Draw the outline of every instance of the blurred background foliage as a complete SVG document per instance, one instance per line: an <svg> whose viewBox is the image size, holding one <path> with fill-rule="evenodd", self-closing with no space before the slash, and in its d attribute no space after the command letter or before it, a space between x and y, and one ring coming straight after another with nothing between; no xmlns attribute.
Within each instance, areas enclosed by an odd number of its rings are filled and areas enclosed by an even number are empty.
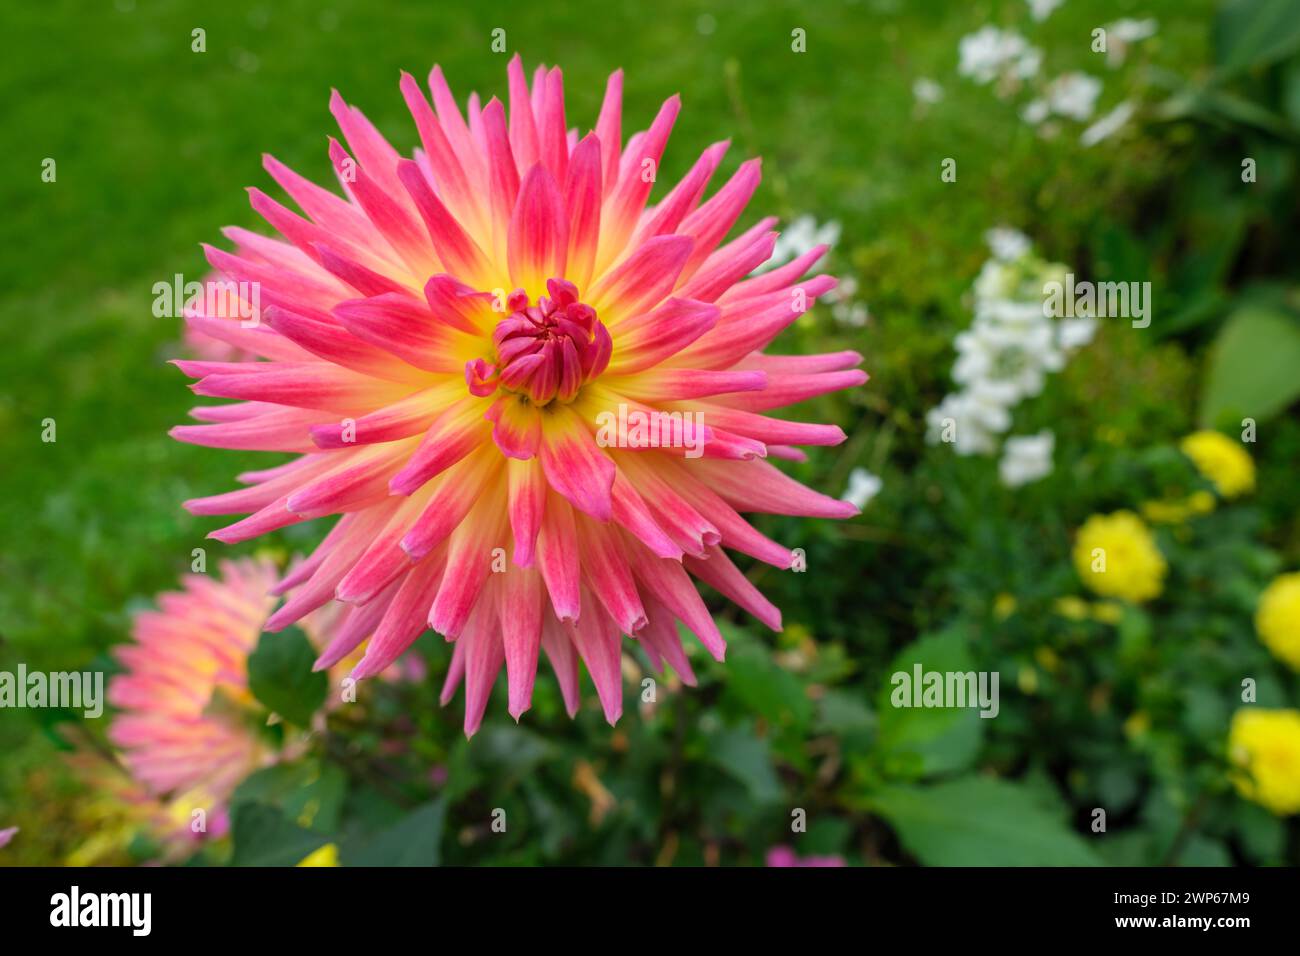
<svg viewBox="0 0 1300 956"><path fill-rule="evenodd" d="M608 72L626 69L625 123L632 129L674 91L685 100L661 177L673 182L710 141L733 138L723 173L759 153L766 177L750 212L841 223L832 268L854 279L871 318L859 328L817 308L780 341L784 351L861 350L872 382L797 409L797 418L840 422L850 440L790 469L815 488L839 495L856 466L880 475L884 488L851 523L763 517L760 529L808 556L805 574L753 571L787 622L775 637L717 600L730 645L725 666L693 653L699 688L661 681L655 703L639 703L640 671L627 659L627 715L611 730L589 703L571 724L548 673L519 726L506 716L503 686L479 735L463 739L459 707L436 704L450 651L430 634L418 644L432 674L424 682L368 685L298 760L254 774L234 799L233 839L208 849L197 862L292 863L329 844L344 863L759 863L774 844L864 864L1297 863L1296 823L1241 798L1229 783L1226 736L1244 675L1256 680L1260 707L1298 707L1297 677L1260 645L1252 620L1260 592L1277 572L1299 568L1300 268L1297 263L1300 22L1293 0L1070 0L1039 23L1023 1L695 2L444 3L54 1L6 8L7 55L0 65L3 123L0 398L0 666L112 669L106 651L128 635L130 615L174 583L217 520L185 515L179 501L225 488L239 462L167 439L192 398L174 368L178 327L150 315L153 283L204 271L199 245L228 223L261 229L242 189L264 184L263 151L323 182L328 90L335 85L403 149L416 142L395 81L440 62L456 90L502 95L506 57L489 52L490 30L504 27L511 52L564 67L571 120L592 123ZM983 234L1002 223L1027 232L1042 255L1094 280L1151 280L1155 317L1146 331L1111 321L1017 418L1017 428L1055 431L1054 473L1019 490L1001 486L994 462L925 443L925 414L948 390L953 336L970 323L969 289L987 255ZM1200 425L1236 431L1245 415L1258 420L1255 493L1154 532L1170 569L1159 598L1141 606L1096 602L1070 559L1074 533L1089 516L1209 488L1176 445ZM0 713L0 824L23 827L4 863L61 863L92 837L87 793L58 755L104 730L56 711ZM959 40L988 24L1017 29L1044 51L1044 71L1083 70L1105 78L1099 112L1127 100L1140 105L1122 133L1085 150L1073 130L1051 136L1023 119L1015 101L957 74ZM972 711L891 708L889 675L918 663L935 670L997 670L1003 679L999 718L983 721ZM1113 71L1088 47L1091 30L1118 16L1155 18L1160 28ZM95 855L104 862L152 859L148 836L133 834ZM280 556L309 548L324 531L312 524L278 534ZM913 95L921 77L942 87L936 102ZM192 28L207 29L207 54L190 53ZM57 419L58 444L39 441L43 418ZM43 158L57 158L57 184L40 180ZM957 182L940 180L943 158L957 158ZM807 30L807 53L791 53L794 27ZM1096 807L1107 809L1106 833L1091 829ZM792 814L802 809L808 831L791 833Z"/></svg>

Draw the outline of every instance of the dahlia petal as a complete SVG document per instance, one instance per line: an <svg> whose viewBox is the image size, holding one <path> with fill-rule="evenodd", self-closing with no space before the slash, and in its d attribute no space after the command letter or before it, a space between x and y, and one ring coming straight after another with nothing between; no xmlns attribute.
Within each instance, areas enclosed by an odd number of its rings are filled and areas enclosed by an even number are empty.
<svg viewBox="0 0 1300 956"><path fill-rule="evenodd" d="M351 673L354 678L363 679L379 673L394 661L426 630L428 609L440 585L444 564L435 556L418 563L403 579L370 639L363 657Z"/></svg>
<svg viewBox="0 0 1300 956"><path fill-rule="evenodd" d="M481 444L486 435L488 428L482 417L482 400L465 398L449 406L431 425L419 447L409 457L406 464L392 479L389 486L394 494L409 495L426 482L463 458Z"/></svg>
<svg viewBox="0 0 1300 956"><path fill-rule="evenodd" d="M349 156L337 139L329 138L329 155L335 170L374 227L414 273L426 272L432 261L420 226L396 196L404 196L394 176L393 184L396 189L390 193L371 177L367 169ZM321 266L334 272L325 260L321 258ZM353 281L344 278L351 286Z"/></svg>
<svg viewBox="0 0 1300 956"><path fill-rule="evenodd" d="M568 243L568 224L565 206L552 174L541 164L532 167L524 178L510 222L508 242L508 261L510 278L514 286L528 290L537 296L549 277L564 274Z"/></svg>
<svg viewBox="0 0 1300 956"><path fill-rule="evenodd" d="M519 178L517 166L510 148L503 106L497 99L492 98L483 112L483 121L488 167L490 176L488 185L492 224L493 250L498 262L506 259L508 226L518 198Z"/></svg>
<svg viewBox="0 0 1300 956"><path fill-rule="evenodd" d="M459 393L454 388L444 385L420 390L401 400L354 419L349 418L337 424L313 424L310 429L311 438L318 448L337 449L360 445L390 442L420 434L426 431L438 416L440 410Z"/></svg>
<svg viewBox="0 0 1300 956"><path fill-rule="evenodd" d="M425 505L419 496L401 502L390 519L336 586L335 597L340 601L362 605L371 601L392 583L412 568L412 558L400 545L412 520Z"/></svg>
<svg viewBox="0 0 1300 956"><path fill-rule="evenodd" d="M544 580L556 616L562 621L578 620L581 604L579 589L580 575L575 517L568 503L551 493L547 498L535 544L536 565Z"/></svg>
<svg viewBox="0 0 1300 956"><path fill-rule="evenodd" d="M607 721L611 726L617 723L623 709L622 692L620 642L618 630L602 614L589 614L566 626L569 639L580 655L597 690L597 694Z"/></svg>
<svg viewBox="0 0 1300 956"><path fill-rule="evenodd" d="M764 443L827 446L837 445L845 441L846 435L838 426L799 422L770 418L747 411L714 405L702 413L714 428L715 434L720 431L731 432Z"/></svg>
<svg viewBox="0 0 1300 956"><path fill-rule="evenodd" d="M639 596L633 576L617 533L584 517L579 517L576 523L582 568L589 592L594 593L611 618L625 633L633 634L646 625L646 613Z"/></svg>
<svg viewBox="0 0 1300 956"><path fill-rule="evenodd" d="M428 280L424 289L426 300L432 313L440 321L475 336L491 332L499 316L493 314L493 296L489 293L475 293L462 286L451 276L435 275Z"/></svg>
<svg viewBox="0 0 1300 956"><path fill-rule="evenodd" d="M348 532L335 543L311 579L294 591L286 602L266 621L265 630L277 633L323 605L333 597L339 582L391 518L399 504L396 500L386 502L360 512L349 526Z"/></svg>
<svg viewBox="0 0 1300 956"><path fill-rule="evenodd" d="M695 209L708 183L729 147L731 141L722 141L713 144L705 150L689 172L642 221L629 244L634 248L653 236L675 231L685 216Z"/></svg>
<svg viewBox="0 0 1300 956"><path fill-rule="evenodd" d="M628 168L628 175L620 175L611 195L607 198L602 223L598 264L607 266L623 251L649 196L661 158L680 108L680 96L674 95L665 102L643 138L635 142L629 141L627 154L622 157L619 166L606 166L610 169Z"/></svg>
<svg viewBox="0 0 1300 956"><path fill-rule="evenodd" d="M210 425L188 425L176 426L169 430L169 436L184 442L208 447L260 451L309 452L315 450L307 432L317 415L300 409L286 408L261 414L250 418Z"/></svg>
<svg viewBox="0 0 1300 956"><path fill-rule="evenodd" d="M643 550L638 558L635 554L631 565L639 581L666 607L690 629L714 658L719 661L724 659L726 643L688 575L680 563L658 558ZM631 541L629 545L634 552L640 546Z"/></svg>
<svg viewBox="0 0 1300 956"><path fill-rule="evenodd" d="M308 352L326 361L363 374L390 381L408 381L411 376L391 355L360 339L345 328L332 322L327 322L278 307L270 307L262 311L263 318L270 327Z"/></svg>
<svg viewBox="0 0 1300 956"><path fill-rule="evenodd" d="M565 627L553 617L544 615L541 636L541 642L560 687L566 710L570 718L574 717L579 709L580 699L578 665L578 655L566 632Z"/></svg>
<svg viewBox="0 0 1300 956"><path fill-rule="evenodd" d="M308 354L298 346L263 327L244 327L241 321L188 313L185 318L187 327L196 333L228 344L259 357L279 360L298 361L309 358Z"/></svg>
<svg viewBox="0 0 1300 956"><path fill-rule="evenodd" d="M864 357L856 351L840 351L842 352L792 356L784 355L772 355L754 351L739 363L744 368L756 368L768 371L770 376L785 375L809 375L840 371L854 368L862 363Z"/></svg>
<svg viewBox="0 0 1300 956"><path fill-rule="evenodd" d="M729 406L751 412L765 411L798 403L820 395L864 384L868 379L867 373L858 369L849 369L841 371L812 374L779 374L767 373L767 385L761 392L737 393L718 397L716 401Z"/></svg>
<svg viewBox="0 0 1300 956"><path fill-rule="evenodd" d="M346 329L362 340L385 350L413 367L432 372L457 372L464 365L453 352L457 341L456 327L446 324L446 317L460 318L447 312L443 312L444 321L440 322L426 305L404 293L389 293L362 299L351 299L340 302L334 307L334 314Z"/></svg>
<svg viewBox="0 0 1300 956"><path fill-rule="evenodd" d="M480 507L456 528L448 543L447 564L443 579L428 615L429 626L449 639L460 636L477 604L477 599L491 570L492 550L502 542L503 510L495 500L483 499Z"/></svg>
<svg viewBox="0 0 1300 956"><path fill-rule="evenodd" d="M568 229L567 274L578 288L585 289L590 282L594 268L600 230L602 175L600 141L595 134L590 134L578 144L570 157L565 189L565 206L569 214Z"/></svg>
<svg viewBox="0 0 1300 956"><path fill-rule="evenodd" d="M646 603L649 614L647 626L641 631L636 636L648 653L667 662L688 686L696 686L697 680L685 653L676 625L676 618L659 603L647 598ZM662 674L662 666L657 664L657 668Z"/></svg>
<svg viewBox="0 0 1300 956"><path fill-rule="evenodd" d="M512 569L503 586L497 588L497 614L500 621L509 695L508 711L517 721L530 706L537 668L541 637L544 596L544 585L539 573L530 569Z"/></svg>
<svg viewBox="0 0 1300 956"><path fill-rule="evenodd" d="M765 462L753 461L720 468L716 462L701 460L696 462L701 478L723 498L742 510L766 513L833 518L848 518L859 514L859 509L850 503L815 492Z"/></svg>
<svg viewBox="0 0 1300 956"><path fill-rule="evenodd" d="M542 107L537 118L540 140L541 157L556 182L564 182L567 176L568 152L562 73L558 66L548 71L542 98Z"/></svg>
<svg viewBox="0 0 1300 956"><path fill-rule="evenodd" d="M511 60L507 68L509 92L509 130L511 147L517 161L523 168L528 169L540 160L539 140L526 77L523 69L521 56L517 53Z"/></svg>
<svg viewBox="0 0 1300 956"><path fill-rule="evenodd" d="M623 381L611 380L610 387L622 387L630 395L645 402L683 401L696 398L758 392L767 387L767 372L752 370L711 370L658 368ZM715 418L706 412L705 416L712 423ZM727 427L725 420L716 423Z"/></svg>
<svg viewBox="0 0 1300 956"><path fill-rule="evenodd" d="M263 165L266 170L316 225L349 248L365 250L378 238L373 227L360 210L345 200L299 175L268 154L263 155Z"/></svg>
<svg viewBox="0 0 1300 956"><path fill-rule="evenodd" d="M706 560L688 555L682 563L695 576L752 614L755 618L775 631L782 631L781 613L734 564L721 548L714 546L708 549Z"/></svg>
<svg viewBox="0 0 1300 956"><path fill-rule="evenodd" d="M409 527L401 540L401 547L412 559L421 560L446 540L469 513L481 494L481 488L491 486L491 480L501 464L499 458L486 448L451 467L438 483L418 517Z"/></svg>
<svg viewBox="0 0 1300 956"><path fill-rule="evenodd" d="M621 325L618 352L611 358L609 369L610 374L626 374L639 372L656 365L681 351L714 327L720 318L721 310L714 304L674 297L668 299L657 308L638 319L629 319Z"/></svg>
<svg viewBox="0 0 1300 956"><path fill-rule="evenodd" d="M316 362L308 363L277 362L273 363L249 363L237 373L209 374L191 386L195 393L204 396L248 400L335 412L346 412L357 409L377 407L402 396L401 388L361 375L339 366Z"/></svg>
<svg viewBox="0 0 1300 956"><path fill-rule="evenodd" d="M475 606L472 619L457 644L457 650L464 649L464 675L466 694L464 730L467 737L472 737L478 730L496 679L505 660L502 639L498 630L495 609L491 602L483 601Z"/></svg>
<svg viewBox="0 0 1300 956"><path fill-rule="evenodd" d="M741 164L731 179L708 200L684 219L678 230L678 234L691 236L695 241L691 256L683 271L687 277L710 255L739 218L761 180L761 160L751 159Z"/></svg>
<svg viewBox="0 0 1300 956"><path fill-rule="evenodd" d="M595 133L602 147L601 166L605 173L602 191L605 199L611 195L615 187L620 165L620 153L622 141L621 130L621 115L623 80L623 73L620 68L610 75L595 129Z"/></svg>
<svg viewBox="0 0 1300 956"><path fill-rule="evenodd" d="M313 671L326 670L350 655L361 643L373 634L402 585L409 579L410 575L391 583L377 596L366 604L349 608L342 619L335 634L313 665Z"/></svg>
<svg viewBox="0 0 1300 956"><path fill-rule="evenodd" d="M571 407L559 406L556 410L542 415L542 440L539 458L549 484L581 511L604 522L612 517L611 489L615 472L614 464L597 445L585 422Z"/></svg>
<svg viewBox="0 0 1300 956"><path fill-rule="evenodd" d="M821 244L786 264L738 283L720 296L718 301L726 303L742 301L777 291L784 290L798 282L829 250L829 246Z"/></svg>
<svg viewBox="0 0 1300 956"><path fill-rule="evenodd" d="M388 293L404 293L408 291L408 286L371 269L355 259L323 243L317 243L313 247L319 259L321 266L342 283L364 296L378 296ZM344 296L335 295L330 298L336 302ZM284 304L279 301L271 304Z"/></svg>
<svg viewBox="0 0 1300 956"><path fill-rule="evenodd" d="M629 256L623 263L596 282L590 293L590 302L608 328L615 329L620 322L654 308L671 292L683 267L691 254L692 239L678 235L666 235L650 239Z"/></svg>
<svg viewBox="0 0 1300 956"><path fill-rule="evenodd" d="M699 270L676 291L679 296L709 302L713 302L738 280L751 272L770 258L774 249L778 233L771 231L764 231L755 238L742 244L739 239L716 251L704 261Z"/></svg>
<svg viewBox="0 0 1300 956"><path fill-rule="evenodd" d="M359 110L348 105L337 90L332 90L329 107L347 142L368 175L372 177L379 188L393 196L401 195L394 172L400 155Z"/></svg>
<svg viewBox="0 0 1300 956"><path fill-rule="evenodd" d="M494 423L493 439L500 451L509 458L527 460L536 456L540 447L542 434L542 414L537 408L515 396L502 396L495 401L485 414L486 418Z"/></svg>
<svg viewBox="0 0 1300 956"><path fill-rule="evenodd" d="M439 260L448 271L468 283L482 283L491 271L491 265L481 249L434 193L418 163L403 159L398 165L398 177L413 201L421 217Z"/></svg>
<svg viewBox="0 0 1300 956"><path fill-rule="evenodd" d="M520 567L530 567L533 563L535 543L539 532L546 503L547 484L540 463L513 458L507 461L508 475L508 509L514 545L513 562Z"/></svg>
<svg viewBox="0 0 1300 956"><path fill-rule="evenodd" d="M621 470L616 473L612 490L613 520L635 537L658 557L680 560L684 551L680 548L656 521L642 497Z"/></svg>
<svg viewBox="0 0 1300 956"><path fill-rule="evenodd" d="M460 220L480 230L486 225L468 176L450 143L442 125L430 107L416 80L408 73L402 72L400 89L416 124L426 158L441 200L448 205Z"/></svg>

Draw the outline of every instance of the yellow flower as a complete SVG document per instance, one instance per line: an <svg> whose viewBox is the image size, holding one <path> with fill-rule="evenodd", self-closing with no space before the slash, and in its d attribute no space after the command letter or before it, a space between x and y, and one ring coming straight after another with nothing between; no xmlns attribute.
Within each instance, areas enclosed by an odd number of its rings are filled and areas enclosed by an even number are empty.
<svg viewBox="0 0 1300 956"><path fill-rule="evenodd" d="M993 606L993 614L996 619L1001 620L1005 620L1011 616L1015 611L1017 607L1017 602L1015 597L1008 593L1003 592L998 594L995 598Z"/></svg>
<svg viewBox="0 0 1300 956"><path fill-rule="evenodd" d="M1144 710L1134 711L1125 721L1123 727L1125 733L1131 740L1143 737L1151 730L1151 716Z"/></svg>
<svg viewBox="0 0 1300 956"><path fill-rule="evenodd" d="M1118 624L1122 618L1123 610L1122 606L1113 601L1097 601L1092 606L1092 615L1094 620L1104 623L1114 625Z"/></svg>
<svg viewBox="0 0 1300 956"><path fill-rule="evenodd" d="M1234 716L1229 733L1229 757L1240 770L1232 774L1233 785L1243 797L1263 806L1278 816L1300 813L1300 711L1293 709L1270 710L1253 708L1239 710Z"/></svg>
<svg viewBox="0 0 1300 956"><path fill-rule="evenodd" d="M1143 503L1142 508L1143 517L1152 523L1165 524L1182 524L1192 517L1207 514L1214 510L1215 502L1214 495L1202 488L1182 499L1168 500L1156 500Z"/></svg>
<svg viewBox="0 0 1300 956"><path fill-rule="evenodd" d="M1161 593L1167 565L1148 528L1136 514L1123 509L1108 515L1092 515L1079 530L1073 554L1076 569L1085 585L1100 596L1118 598L1139 603L1155 598Z"/></svg>
<svg viewBox="0 0 1300 956"><path fill-rule="evenodd" d="M1085 620L1089 614L1088 603L1082 598L1071 595L1058 598L1054 603L1053 607L1057 614L1070 620L1077 621Z"/></svg>
<svg viewBox="0 0 1300 956"><path fill-rule="evenodd" d="M1233 498L1253 490L1255 483L1255 465L1240 443L1216 431L1202 430L1188 436L1180 443L1180 448L1193 462L1200 473L1213 484L1224 498Z"/></svg>
<svg viewBox="0 0 1300 956"><path fill-rule="evenodd" d="M1295 670L1300 671L1300 573L1289 573L1277 577L1265 590L1260 598L1255 617L1256 628L1262 642L1274 655Z"/></svg>
<svg viewBox="0 0 1300 956"><path fill-rule="evenodd" d="M314 851L298 863L296 867L339 867L338 847L333 843L328 843Z"/></svg>

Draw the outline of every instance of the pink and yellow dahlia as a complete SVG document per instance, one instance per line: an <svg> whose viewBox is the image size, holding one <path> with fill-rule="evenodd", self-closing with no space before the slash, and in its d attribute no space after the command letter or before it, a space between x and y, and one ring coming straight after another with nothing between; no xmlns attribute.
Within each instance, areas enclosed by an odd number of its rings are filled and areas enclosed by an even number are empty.
<svg viewBox="0 0 1300 956"><path fill-rule="evenodd" d="M269 560L248 559L222 563L220 579L199 574L185 576L183 591L160 594L157 610L141 612L134 620L133 643L120 647L115 654L125 670L109 680L108 701L119 710L108 729L109 740L121 751L127 772L152 795L165 799L178 825L188 825L192 810L204 809L208 835L220 836L226 828L225 803L240 780L274 756L258 736L250 716L255 713L248 686L246 662L276 601L270 593L279 574Z"/></svg>
<svg viewBox="0 0 1300 956"><path fill-rule="evenodd" d="M578 707L578 661L585 663L609 722L621 715L620 634L635 638L653 663L692 677L675 625L681 621L718 660L724 641L691 578L699 578L776 630L781 615L735 566L724 548L788 569L793 554L749 525L743 511L848 518L856 508L803 487L763 459L803 459L797 445L835 445L845 437L839 427L769 418L763 412L865 381L856 352L791 357L764 353L772 341L836 281L826 276L804 278L826 247L755 277L778 235L767 218L725 243L759 181L759 163L748 160L706 201L702 196L728 145L718 142L653 206L646 205L680 102L669 98L646 131L621 139L621 72L612 75L594 131L581 138L567 123L560 69L538 68L530 85L517 56L509 66L509 106L473 95L462 113L437 66L429 77L433 106L410 74L400 82L422 146L406 159L335 92L330 105L348 146L332 140L328 150L345 195L327 192L268 157L264 165L305 216L254 189L251 204L284 239L229 229L235 252L208 249L208 261L226 283L259 291L261 326L195 313L189 326L264 361L179 362L199 394L239 402L194 410L202 424L174 428L177 439L207 446L295 453L289 463L241 476L250 487L186 503L194 514L249 514L212 536L233 543L316 517L341 516L317 550L277 587L289 596L267 627L280 629L335 598L349 605L346 618L317 665L329 667L368 640L357 677L383 671L428 626L455 643L443 702L465 681L467 734L476 730L502 664L507 672L509 712L517 718L530 704L539 651L546 650L571 715Z"/></svg>

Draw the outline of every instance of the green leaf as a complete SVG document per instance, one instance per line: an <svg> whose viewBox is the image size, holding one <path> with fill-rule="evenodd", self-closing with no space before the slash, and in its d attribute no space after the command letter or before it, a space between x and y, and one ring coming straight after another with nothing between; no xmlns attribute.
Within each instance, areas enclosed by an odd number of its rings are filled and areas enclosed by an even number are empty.
<svg viewBox="0 0 1300 956"><path fill-rule="evenodd" d="M1284 409L1300 395L1300 326L1284 311L1248 304L1240 308L1227 320L1213 347L1200 407L1200 422L1208 427L1230 420L1236 425L1245 416L1262 421Z"/></svg>
<svg viewBox="0 0 1300 956"><path fill-rule="evenodd" d="M1217 63L1222 74L1229 75L1246 70L1257 69L1282 59L1300 48L1300 19L1293 0L1223 0L1215 21L1214 39Z"/></svg>
<svg viewBox="0 0 1300 956"><path fill-rule="evenodd" d="M275 807L300 826L312 828L322 833L332 833L337 827L347 787L346 776L337 766L322 765L311 759L293 763L282 763L256 771L238 786L231 803L252 802Z"/></svg>
<svg viewBox="0 0 1300 956"><path fill-rule="evenodd" d="M805 728L812 719L813 703L808 697L799 679L792 673L776 664L767 648L750 641L732 647L728 659L728 693L737 697L746 712L763 716L775 725L792 725L798 728Z"/></svg>
<svg viewBox="0 0 1300 956"><path fill-rule="evenodd" d="M444 829L447 808L446 799L440 798L416 808L395 824L355 849L345 848L344 859L349 866L380 866L405 867L438 866L441 861L441 842Z"/></svg>
<svg viewBox="0 0 1300 956"><path fill-rule="evenodd" d="M324 703L328 690L327 675L323 672L313 672L312 667L317 655L306 635L299 628L291 627L277 634L263 633L256 648L248 659L249 688L258 701L271 711L293 723L305 726L318 708Z"/></svg>
<svg viewBox="0 0 1300 956"><path fill-rule="evenodd" d="M984 776L970 776L932 785L889 787L869 797L868 805L895 828L904 846L924 864L941 866L1099 866L1099 858L1083 839L1062 823L1059 815L1048 811L1038 799L1016 783Z"/></svg>
<svg viewBox="0 0 1300 956"><path fill-rule="evenodd" d="M232 830L234 850L231 862L232 866L293 866L329 841L325 835L298 826L276 808L263 803L248 802L235 805L232 814Z"/></svg>
<svg viewBox="0 0 1300 956"><path fill-rule="evenodd" d="M708 741L707 752L710 762L744 785L757 803L769 803L779 798L781 794L780 784L772 764L769 749L766 741L743 729L728 729L714 734Z"/></svg>
<svg viewBox="0 0 1300 956"><path fill-rule="evenodd" d="M884 761L886 775L898 777L927 776L964 769L975 759L982 743L984 722L975 707L955 708L898 707L893 704L893 678L888 678L878 696L877 707L879 718L878 752ZM923 672L971 672L973 665L960 630L952 628L919 639L899 652L886 672L887 676L902 673L913 679L915 665L920 664Z"/></svg>

